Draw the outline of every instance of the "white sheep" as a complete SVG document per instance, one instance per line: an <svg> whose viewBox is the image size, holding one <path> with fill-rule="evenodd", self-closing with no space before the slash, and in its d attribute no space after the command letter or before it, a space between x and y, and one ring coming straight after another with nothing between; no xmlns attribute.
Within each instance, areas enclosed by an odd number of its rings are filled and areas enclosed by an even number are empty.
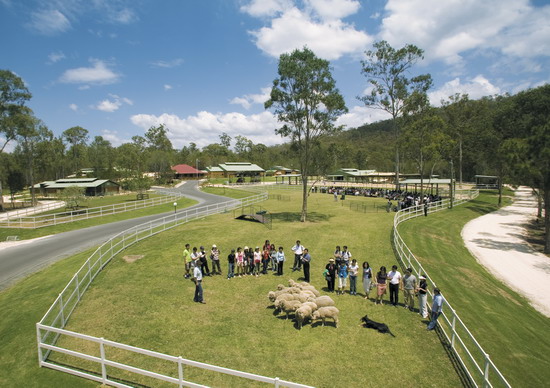
<svg viewBox="0 0 550 388"><path fill-rule="evenodd" d="M313 293L317 297L321 296L320 295L319 291L313 286L303 286L301 287L302 291L309 291Z"/></svg>
<svg viewBox="0 0 550 388"><path fill-rule="evenodd" d="M327 306L329 307L322 307L315 311L312 315L312 320L322 319L323 325L324 327L325 325L325 320L326 318L330 318L334 320L336 328L338 327L338 319L339 311L336 307L332 306Z"/></svg>
<svg viewBox="0 0 550 388"><path fill-rule="evenodd" d="M294 279L289 279L289 281L288 283L290 287L297 287L306 286L310 286L310 284L306 282L299 282L299 283L293 280Z"/></svg>
<svg viewBox="0 0 550 388"><path fill-rule="evenodd" d="M335 306L335 302L334 301L330 296L324 295L323 296L315 297L309 299L308 301L314 302L316 304L318 308L322 307Z"/></svg>
<svg viewBox="0 0 550 388"><path fill-rule="evenodd" d="M283 300L281 304L281 308L284 313L286 313L286 319L288 319L289 313L294 312L300 307L302 303L300 301L296 300L289 301L285 300Z"/></svg>
<svg viewBox="0 0 550 388"><path fill-rule="evenodd" d="M296 320L298 324L298 328L301 329L302 326L306 319L311 318L313 313L317 308L316 304L312 302L305 302L307 303L303 303L298 309L297 308L295 314Z"/></svg>

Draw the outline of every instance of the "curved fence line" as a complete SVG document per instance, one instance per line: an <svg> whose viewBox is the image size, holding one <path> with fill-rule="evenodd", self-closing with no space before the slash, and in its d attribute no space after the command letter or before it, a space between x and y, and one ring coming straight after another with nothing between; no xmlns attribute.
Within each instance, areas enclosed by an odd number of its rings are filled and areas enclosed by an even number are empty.
<svg viewBox="0 0 550 388"><path fill-rule="evenodd" d="M36 326L37 336L39 365L116 387L129 387L128 382L115 378L107 373L108 369L122 370L130 373L176 384L181 387L203 387L205 386L185 380L184 368L193 367L234 376L281 386L297 388L307 388L308 386L274 378L257 375L176 357L66 330L66 324L84 294L92 282L113 257L128 247L144 239L192 220L230 211L237 208L266 200L269 195L265 192L245 198L232 200L218 204L204 206L180 212L136 226L114 236L97 248L74 275ZM142 356L153 359L171 362L173 366L173 376L144 369L109 359L107 352L116 349L113 353L120 358L120 351L130 352L132 360ZM97 371L82 368L77 365L71 366L50 361L51 352L90 362L97 366ZM95 348L86 353L61 347L58 342L64 337L77 338L88 349Z"/></svg>
<svg viewBox="0 0 550 388"><path fill-rule="evenodd" d="M166 192L161 190L155 190L163 196L155 198L102 206L101 207L87 208L72 211L68 211L39 216L28 216L8 218L4 221L0 221L0 227L11 228L36 229L61 224L121 213L150 207L165 204L180 199L184 195L175 191Z"/></svg>
<svg viewBox="0 0 550 388"><path fill-rule="evenodd" d="M447 342L446 344L457 358L472 384L484 387L512 387L505 378L458 315L447 299L445 297L446 307L438 322L438 328ZM398 231L398 225L407 220L424 215L424 210L422 205L398 211L394 218L393 235L393 242L398 258L405 267L410 267L418 275L423 274L432 285L432 289L437 286L405 243ZM452 202L448 199L430 204L428 213L444 210L454 205L459 205L476 198L479 194L478 190L457 193L457 198ZM433 298L432 292L428 294Z"/></svg>

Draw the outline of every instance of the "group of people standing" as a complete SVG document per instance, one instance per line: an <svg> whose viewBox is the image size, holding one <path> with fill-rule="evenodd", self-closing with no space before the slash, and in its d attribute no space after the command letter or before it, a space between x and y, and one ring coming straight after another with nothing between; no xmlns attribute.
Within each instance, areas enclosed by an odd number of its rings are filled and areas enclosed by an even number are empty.
<svg viewBox="0 0 550 388"><path fill-rule="evenodd" d="M369 299L370 290L376 288L375 304L382 304L384 295L389 287L389 302L394 306L398 306L400 290L404 296L404 307L414 311L415 297L419 299L419 314L424 318L428 318L427 301L428 288L426 278L423 274L417 279L411 268L406 268L404 276L399 272L397 266L393 265L391 271L387 272L386 267L382 266L375 276L369 263L366 261L362 263L362 282L365 299ZM259 276L273 270L281 277L286 259L283 246L277 247L267 239L262 248L258 246L254 249L248 247L232 249L227 258L228 266L227 279L246 276ZM349 295L357 295L357 278L359 274L359 266L346 245L341 248L337 246L323 273L329 292L335 292L339 295L344 294L349 277ZM202 280L203 276L221 275L220 254L218 247L214 244L208 254L203 246L190 250L190 245L186 243L183 255L185 266L185 278L192 278L196 285L194 302L205 303L203 299ZM303 270L305 282L310 282L310 273L311 255L298 239L291 249L294 255L293 272ZM441 313L444 300L439 290L435 287L431 320L428 326L428 330L435 328L438 318ZM208 263L209 256L212 268L211 272ZM338 287L336 290L336 279L338 279Z"/></svg>

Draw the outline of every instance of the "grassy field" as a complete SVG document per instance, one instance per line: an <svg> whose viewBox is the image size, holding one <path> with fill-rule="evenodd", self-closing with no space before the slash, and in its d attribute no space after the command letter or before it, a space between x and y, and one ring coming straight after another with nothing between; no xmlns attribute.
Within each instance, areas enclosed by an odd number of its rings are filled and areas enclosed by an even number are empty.
<svg viewBox="0 0 550 388"><path fill-rule="evenodd" d="M532 308L524 298L496 279L470 255L463 243L460 234L464 225L470 220L496 210L496 196L483 192L478 199L457 207L448 212L439 212L426 218L420 217L406 222L400 226L400 234L455 308L460 316L500 370L513 386L547 386L550 379L550 320Z"/></svg>
<svg viewBox="0 0 550 388"><path fill-rule="evenodd" d="M173 211L174 207L172 202L164 204L137 210L125 212L107 216L93 218L86 220L71 222L42 228L36 229L10 228L0 228L0 241L5 241L7 236L18 236L20 240L30 239L59 233L118 221L145 216L163 213ZM183 198L176 201L178 204L177 209L180 210L198 203L196 201L187 198ZM53 212L59 212L59 209Z"/></svg>
<svg viewBox="0 0 550 388"><path fill-rule="evenodd" d="M347 245L359 263L367 259L373 267L391 266L395 261L389 239L393 214L355 212L337 202L330 195L314 194L310 197L310 222L299 223L300 191L287 191L283 193L292 197L291 201L270 200L261 204L273 214L273 230L258 223L236 220L228 213L193 222L130 247L123 255L145 255L142 259L130 264L118 256L96 280L71 318L68 329L148 349L212 364L322 387L361 387L373 385L388 385L388 374L405 386L433 386L435 380L451 387L463 385L436 334L425 331L425 322L417 314L387 305L377 306L358 295L333 296L340 312L340 327L307 324L302 330L297 330L293 322L274 315L265 295L290 278L297 279L302 275L288 270L292 263L290 247L299 238L312 252L312 283L321 291L326 285L321 274L336 245ZM194 284L184 279L181 252L186 241L193 246L217 244L222 249L223 267L225 271L227 251L235 246L260 246L267 239L285 248L288 260L283 278L269 274L258 278L248 277L227 280L225 276L215 276L204 281L206 306L192 303ZM214 386L254 386L258 385L187 367L185 376L192 381ZM109 349L108 353L118 361L127 362L177 376L173 367ZM388 324L397 338L359 327L359 319L367 312L372 319ZM66 339L61 344L73 349L87 348L86 344ZM70 364L76 361L69 357L55 356L56 361ZM131 378L119 370L110 370L111 374L123 379ZM140 384L159 386L159 382L137 378ZM382 199L353 198L358 201L385 203ZM84 368L98 372L97 366L80 362ZM94 355L97 349L87 349ZM361 283L357 288L362 295Z"/></svg>

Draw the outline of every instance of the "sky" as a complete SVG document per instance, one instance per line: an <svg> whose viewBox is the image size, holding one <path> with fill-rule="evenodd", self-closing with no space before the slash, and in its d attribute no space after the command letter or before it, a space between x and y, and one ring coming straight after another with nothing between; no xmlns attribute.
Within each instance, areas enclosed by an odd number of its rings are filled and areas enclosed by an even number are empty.
<svg viewBox="0 0 550 388"><path fill-rule="evenodd" d="M550 82L550 1L506 0L222 0L0 0L0 69L9 69L23 79L33 96L28 105L56 136L75 125L87 128L90 140L101 135L115 146L131 141L132 136L142 135L152 126L164 124L174 147L178 149L192 142L201 147L218 142L222 133L245 136L254 142L270 145L286 142L274 130L281 126L270 111L263 109L273 81L277 76L278 57L283 53L308 46L318 56L330 61L333 76L349 110L337 122L350 128L387 118L383 111L366 107L357 99L368 90L367 78L361 74L361 61L374 42L384 40L397 49L411 43L424 50L425 58L412 69L409 76L430 73L434 82L429 94L431 103L437 106L454 93L468 93L471 98L508 93L512 94Z"/></svg>

